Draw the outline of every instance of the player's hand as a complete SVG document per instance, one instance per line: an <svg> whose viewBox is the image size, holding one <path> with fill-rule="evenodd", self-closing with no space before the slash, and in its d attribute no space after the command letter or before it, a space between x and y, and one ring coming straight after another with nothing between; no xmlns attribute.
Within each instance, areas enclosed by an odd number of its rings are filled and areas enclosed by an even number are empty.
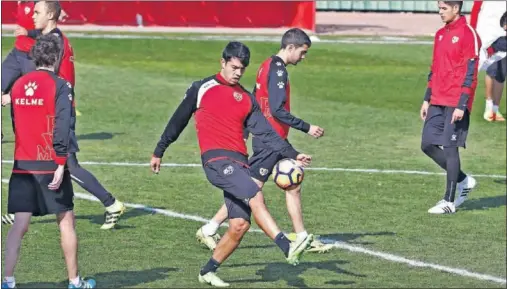
<svg viewBox="0 0 507 289"><path fill-rule="evenodd" d="M63 180L64 172L64 166L60 164L54 173L54 176L52 181L48 186L49 189L52 190L57 190L60 186Z"/></svg>
<svg viewBox="0 0 507 289"><path fill-rule="evenodd" d="M324 135L324 129L318 126L312 125L310 125L310 131L309 129L308 134L314 137L314 138L318 138Z"/></svg>
<svg viewBox="0 0 507 289"><path fill-rule="evenodd" d="M158 174L160 172L161 162L161 158L160 158L153 156L150 163L150 166L153 173Z"/></svg>
<svg viewBox="0 0 507 289"><path fill-rule="evenodd" d="M458 109L456 108L453 113L452 115L451 124L455 123L455 122L463 120L464 110Z"/></svg>
<svg viewBox="0 0 507 289"><path fill-rule="evenodd" d="M3 94L1 98L1 102L2 106L5 106L11 103L11 98L10 94Z"/></svg>
<svg viewBox="0 0 507 289"><path fill-rule="evenodd" d="M309 155L303 154L299 154L296 158L297 163L303 167L306 167L310 165L312 160L312 157Z"/></svg>
<svg viewBox="0 0 507 289"><path fill-rule="evenodd" d="M429 103L428 101L424 101L421 107L420 112L420 116L422 120L425 120L427 116L427 112L429 107Z"/></svg>
<svg viewBox="0 0 507 289"><path fill-rule="evenodd" d="M14 35L17 36L28 35L28 31L24 28L20 26L16 26L16 28L14 32Z"/></svg>

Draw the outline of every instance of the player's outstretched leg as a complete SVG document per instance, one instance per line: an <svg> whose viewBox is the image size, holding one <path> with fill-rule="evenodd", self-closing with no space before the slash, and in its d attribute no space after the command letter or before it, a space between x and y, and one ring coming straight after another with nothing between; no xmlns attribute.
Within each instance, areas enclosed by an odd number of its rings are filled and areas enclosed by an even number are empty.
<svg viewBox="0 0 507 289"><path fill-rule="evenodd" d="M291 242L299 243L305 240L308 234L304 227L301 206L301 185L297 188L286 192L286 198L287 208L292 221L295 233L291 233L286 236ZM227 218L227 208L224 204L211 220L206 224L199 228L196 233L196 237L199 242L203 244L209 249L213 251L216 247L220 239L220 236L217 231L219 227ZM314 238L307 250L309 252L323 253L327 252L334 247L330 244L325 244L317 238ZM255 179L252 179L259 185L259 189L263 187L264 183Z"/></svg>
<svg viewBox="0 0 507 289"><path fill-rule="evenodd" d="M286 203L287 209L293 225L294 233L288 234L287 237L291 242L300 243L304 241L307 238L308 234L305 228L303 220L302 206L301 199L301 193L302 187L301 185L294 189L286 191ZM307 251L310 252L323 253L327 252L334 247L330 244L325 244L316 237L315 237Z"/></svg>
<svg viewBox="0 0 507 289"><path fill-rule="evenodd" d="M94 279L88 279L86 280L81 278L78 273L78 259L77 255L78 243L77 235L75 229L75 217L73 211L67 211L57 215L57 222L60 230L61 240L61 244L68 273L69 283L68 288L74 289L75 288L95 288L96 283Z"/></svg>
<svg viewBox="0 0 507 289"><path fill-rule="evenodd" d="M124 204L118 200L102 186L95 176L85 169L80 166L75 154L70 154L67 163L72 179L84 189L100 200L106 208L104 224L102 225L101 229L111 229L115 227L118 222L120 217L124 214L126 208Z"/></svg>
<svg viewBox="0 0 507 289"><path fill-rule="evenodd" d="M257 224L265 233L269 237L277 244L284 254L288 263L294 265L298 265L304 252L310 245L314 238L313 234L308 234L305 239L298 243L289 241L285 235L281 231L269 212L265 204L263 193L259 192L249 202L252 213Z"/></svg>

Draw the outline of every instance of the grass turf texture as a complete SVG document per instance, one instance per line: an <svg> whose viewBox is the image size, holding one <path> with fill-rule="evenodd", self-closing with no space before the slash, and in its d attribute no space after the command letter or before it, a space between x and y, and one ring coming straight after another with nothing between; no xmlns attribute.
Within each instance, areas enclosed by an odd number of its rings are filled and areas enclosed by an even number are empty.
<svg viewBox="0 0 507 289"><path fill-rule="evenodd" d="M314 155L314 167L364 168L441 171L419 148L422 123L418 115L431 56L431 46L314 44L304 62L289 69L292 93L292 109L295 115L325 128L327 136L317 141L298 131L291 131L290 140L297 149ZM505 181L492 178L478 178L478 186L462 209L452 216L432 216L425 212L441 198L445 189L445 177L401 174L374 174L330 171L306 171L303 201L306 226L310 232L332 239L408 258L505 278L506 270ZM77 78L76 94L77 106L83 115L78 117L77 132L82 151L78 155L80 161L147 163L164 127L192 81L218 72L223 41L115 40L71 39L75 51ZM77 227L80 240L80 271L82 275L96 277L99 287L198 287L197 274L211 254L195 242L194 234L201 223L130 209L115 231L100 231L103 209L100 203L76 200ZM219 269L219 275L236 287L502 287L501 284L388 261L364 254L337 249L325 255L306 254L300 267L287 266L279 249L264 234L248 233L237 252ZM152 175L148 167L86 166L120 200L210 218L223 202L222 194L208 183L201 168L163 167L160 175ZM21 258L16 275L20 288L57 287L65 283L66 275L53 216L34 220L22 246ZM482 119L484 88L482 74L472 117L467 149L462 151L462 166L466 173L506 175L506 125L501 123L487 123ZM192 120L177 142L169 148L163 160L167 163L199 163L200 158ZM247 42L252 52L251 64L242 82L248 88L253 88L256 70L262 61L277 50L278 43ZM283 230L290 231L284 196L271 181L265 188L268 206ZM8 108L2 108L2 126L5 137L2 147L2 160L12 160L13 142ZM2 56L6 56L13 43L13 38L2 38ZM11 164L2 164L2 179L9 178ZM2 184L2 210L6 209L7 184ZM8 227L2 225L2 244L5 243ZM75 184L75 191L85 192Z"/></svg>

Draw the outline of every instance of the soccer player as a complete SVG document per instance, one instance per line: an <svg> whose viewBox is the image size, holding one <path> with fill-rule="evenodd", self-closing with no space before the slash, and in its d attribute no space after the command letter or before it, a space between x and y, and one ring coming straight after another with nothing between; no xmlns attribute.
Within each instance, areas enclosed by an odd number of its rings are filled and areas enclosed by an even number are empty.
<svg viewBox="0 0 507 289"><path fill-rule="evenodd" d="M424 122L421 147L424 153L432 159L447 172L447 184L444 198L427 211L432 214L440 214L455 213L457 207L467 199L469 192L476 186L476 180L461 171L459 147L464 147L468 132L473 101L477 84L477 78L479 51L481 44L480 38L472 27L467 24L465 16L461 16L463 1L439 1L438 4L440 17L446 26L437 31L434 41L433 57L427 88L421 108L420 115ZM458 197L454 198L457 189Z"/></svg>
<svg viewBox="0 0 507 289"><path fill-rule="evenodd" d="M483 118L487 121L491 122L498 121L505 121L504 117L499 111L499 106L502 96L504 87L502 79L503 73L502 74L501 60L506 57L505 46L502 49L494 51L494 56L488 50L498 38L505 37L505 32L501 25L497 26L501 17L507 10L505 1L474 1L470 20L472 27L476 28L477 33L481 39L483 45L480 50L479 63L479 71L486 71L485 80L486 104Z"/></svg>
<svg viewBox="0 0 507 289"><path fill-rule="evenodd" d="M9 102L9 95L3 96L9 92L12 85L19 77L35 69L34 65L28 54L35 41L34 37L29 37L27 31L35 31L35 25L33 19L33 15L36 1L18 1L16 23L18 27L15 33L16 38L14 47L2 63L2 71L1 84L2 98L3 102ZM62 10L58 20L63 21L67 14ZM20 33L17 31L25 31L25 33Z"/></svg>
<svg viewBox="0 0 507 289"><path fill-rule="evenodd" d="M69 155L67 162L72 179L82 187L100 200L106 208L104 223L100 229L111 229L115 227L120 217L125 212L126 207L101 185L94 175L79 165L76 155L79 149L75 132L75 114L71 119L72 123L69 150ZM56 64L56 74L71 83L73 87L75 83L74 58L72 48L69 41L57 27L57 20L62 10L58 1L38 1L34 8L33 18L35 25L35 29L40 30L41 35L52 34L57 35L61 42L63 48ZM3 215L2 222L8 224L13 222L13 215Z"/></svg>
<svg viewBox="0 0 507 289"><path fill-rule="evenodd" d="M71 130L72 117L75 113L72 105L73 93L71 84L56 75L55 70L61 49L60 40L50 33L41 37L32 48L32 52L36 70L28 73L17 80L11 90L12 103L11 110L15 139L14 164L9 184L8 201L8 212L16 215L15 222L8 232L4 264L4 277L1 288L15 288L14 269L17 263L22 240L29 227L31 217L55 214L61 237L61 244L67 268L69 280L69 288L95 288L95 279L84 280L79 276L77 251L78 243L75 227L75 218L73 210L73 189L69 172L66 168Z"/></svg>
<svg viewBox="0 0 507 289"><path fill-rule="evenodd" d="M276 55L270 57L262 63L258 71L254 94L262 112L277 133L287 142L287 136L291 127L317 138L324 136L324 131L321 127L310 124L290 113L290 87L289 78L286 66L290 64L296 65L304 59L311 45L311 39L302 29L294 28L285 32L281 41L281 48ZM281 154L275 151L265 144L258 138L254 137L252 141L253 147L253 154L249 160L250 172L255 183L262 189L277 162L284 158ZM289 234L289 238L297 242L305 239L308 234L304 227L301 204L301 185L291 190L286 191L286 204L296 234ZM217 231L219 227L227 218L227 208L224 204L213 218L196 232L196 239L213 251L220 237ZM307 251L314 252L325 252L331 249L331 245L323 243L315 239Z"/></svg>
<svg viewBox="0 0 507 289"><path fill-rule="evenodd" d="M281 249L289 264L297 265L304 251L310 244L313 238L311 234L300 243L291 243L281 231L267 209L262 192L252 178L248 169L247 148L243 136L245 125L253 135L274 151L287 157L299 160L305 166L310 164L312 157L297 152L290 144L279 137L262 114L254 97L238 83L249 63L250 52L247 46L239 42L231 42L223 49L220 72L215 75L193 82L186 92L185 97L169 121L155 149L151 162L151 170L158 174L163 155L168 146L175 142L194 114L198 141L200 148L203 168L209 182L224 192L224 200L227 208L230 227L216 247L210 260L201 270L198 278L200 282L219 287L229 286L215 274L218 268L235 250L250 227L250 218L252 213L257 224Z"/></svg>
<svg viewBox="0 0 507 289"><path fill-rule="evenodd" d="M486 87L490 89L493 96L493 102L491 102L491 97L487 102L486 111L484 115L484 118L489 121L506 121L499 111L499 105L502 97L507 71L507 38L505 34L497 38L490 46L486 48L488 52L488 57L495 62L489 65L486 70L486 84L488 80L493 83L492 87ZM500 19L500 26L506 34L507 30L507 12L505 12ZM504 56L499 60L494 59L501 55ZM492 109L491 108L490 104L493 104Z"/></svg>

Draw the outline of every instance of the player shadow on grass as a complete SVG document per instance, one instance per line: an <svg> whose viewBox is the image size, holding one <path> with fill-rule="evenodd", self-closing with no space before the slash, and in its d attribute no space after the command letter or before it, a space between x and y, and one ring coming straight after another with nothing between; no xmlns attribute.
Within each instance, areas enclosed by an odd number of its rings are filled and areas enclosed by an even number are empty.
<svg viewBox="0 0 507 289"><path fill-rule="evenodd" d="M92 278L96 280L97 284L97 288L121 288L141 285L152 282L169 278L170 273L180 271L180 269L174 268L153 268L155 269L150 269L138 271L118 271L99 273L92 276L85 276L85 278ZM42 282L20 283L17 288L67 288L68 284L68 279L60 282Z"/></svg>
<svg viewBox="0 0 507 289"><path fill-rule="evenodd" d="M311 262L303 262L296 266L285 263L269 263L271 264L259 263L232 265L226 266L236 268L254 266L261 266L266 265L266 268L258 270L255 274L260 277L260 279L226 280L231 283L242 283L275 282L283 280L287 282L287 285L300 288L309 288L309 286L305 284L304 279L300 275L311 269L324 270L329 271L333 273L346 275L348 276L365 278L367 276L363 274L359 274L345 270L338 266L349 263L348 261L344 261L334 260L335 261ZM330 281L326 281L325 284L332 285L350 285L355 283L354 281L332 280ZM323 272L316 272L315 275L321 275ZM312 274L311 272L307 274Z"/></svg>
<svg viewBox="0 0 507 289"><path fill-rule="evenodd" d="M122 216L118 224L116 225L115 230L120 229L132 229L136 226L125 225L124 222L129 219L143 216L148 215L153 215L153 212L142 209L133 208L129 208ZM87 220L91 223L99 226L104 223L104 214L88 215L80 215L77 211L76 216L76 220ZM33 222L38 224L47 223L55 223L54 218L50 219L46 219ZM160 209L165 209L163 208L157 208Z"/></svg>
<svg viewBox="0 0 507 289"><path fill-rule="evenodd" d="M499 196L479 198L477 199L470 199L465 202L460 206L459 210L486 210L492 208L496 208L504 206L506 206L507 202L507 196L505 195L499 195Z"/></svg>
<svg viewBox="0 0 507 289"><path fill-rule="evenodd" d="M97 133L93 133L77 135L77 140L106 140L111 139L115 136L119 135L123 135L125 133L117 133L103 132L99 132Z"/></svg>

